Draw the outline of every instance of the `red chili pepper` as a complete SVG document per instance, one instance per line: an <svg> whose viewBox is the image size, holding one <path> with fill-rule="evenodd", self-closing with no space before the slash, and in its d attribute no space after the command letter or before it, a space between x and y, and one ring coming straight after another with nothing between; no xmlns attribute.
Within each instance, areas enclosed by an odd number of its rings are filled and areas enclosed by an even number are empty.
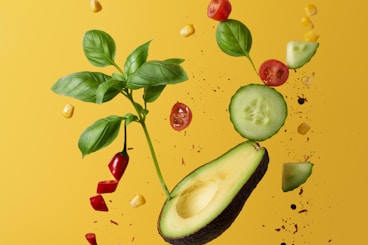
<svg viewBox="0 0 368 245"><path fill-rule="evenodd" d="M87 233L85 236L85 237L90 244L91 245L97 245L96 236L94 233Z"/></svg>
<svg viewBox="0 0 368 245"><path fill-rule="evenodd" d="M110 171L117 181L119 181L124 173L128 164L129 160L129 158L128 154L124 151L122 152L116 153L114 157L113 157L108 165Z"/></svg>
<svg viewBox="0 0 368 245"><path fill-rule="evenodd" d="M104 180L106 181L102 181L98 182L97 191L98 194L109 193L111 193L115 191L117 187L118 183L118 181L116 180Z"/></svg>
<svg viewBox="0 0 368 245"><path fill-rule="evenodd" d="M108 209L108 208L102 195L98 195L90 197L90 202L93 208L97 211L106 211L107 213Z"/></svg>
<svg viewBox="0 0 368 245"><path fill-rule="evenodd" d="M119 181L124 173L128 164L129 160L129 157L127 153L127 135L126 124L124 124L124 146L122 151L115 154L108 165L110 171L117 181Z"/></svg>

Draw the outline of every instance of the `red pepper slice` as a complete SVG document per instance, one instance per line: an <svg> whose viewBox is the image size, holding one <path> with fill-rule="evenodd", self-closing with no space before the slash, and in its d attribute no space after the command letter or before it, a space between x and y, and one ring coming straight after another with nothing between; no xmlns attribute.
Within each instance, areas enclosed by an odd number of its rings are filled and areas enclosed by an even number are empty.
<svg viewBox="0 0 368 245"><path fill-rule="evenodd" d="M98 182L97 191L97 193L101 194L106 193L111 193L115 191L117 187L118 183L118 181L116 180L104 180L106 181L102 181Z"/></svg>
<svg viewBox="0 0 368 245"><path fill-rule="evenodd" d="M110 171L117 181L119 181L124 173L128 164L129 160L129 158L128 154L124 151L123 152L119 152L115 154L108 165Z"/></svg>
<svg viewBox="0 0 368 245"><path fill-rule="evenodd" d="M91 245L97 245L96 237L95 233L87 233L85 236L85 237L90 244Z"/></svg>
<svg viewBox="0 0 368 245"><path fill-rule="evenodd" d="M108 208L104 199L102 195L98 195L90 197L90 202L93 208L97 211L103 211L107 212L108 210Z"/></svg>

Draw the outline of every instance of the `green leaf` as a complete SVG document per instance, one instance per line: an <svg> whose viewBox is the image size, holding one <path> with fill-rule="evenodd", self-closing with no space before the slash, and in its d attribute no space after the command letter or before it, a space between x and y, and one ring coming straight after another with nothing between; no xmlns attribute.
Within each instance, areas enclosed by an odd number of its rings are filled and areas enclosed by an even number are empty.
<svg viewBox="0 0 368 245"><path fill-rule="evenodd" d="M228 20L220 22L217 27L216 34L216 40L218 45L223 52L231 56L239 57L240 56L244 56L249 57L249 53L252 45L252 37L250 31L242 22L232 19L228 19Z"/></svg>
<svg viewBox="0 0 368 245"><path fill-rule="evenodd" d="M100 119L95 122L84 131L80 137L78 143L78 147L82 153L83 157L88 154L95 152L105 147L111 143L117 136L119 132L121 123L124 118L119 116L114 115L101 119Z"/></svg>
<svg viewBox="0 0 368 245"><path fill-rule="evenodd" d="M67 96L87 102L91 102L96 103L96 90L98 89L99 85L111 79L111 77L102 73L98 72L90 72L84 71L70 74L59 79L52 87L52 91L58 94ZM120 92L115 90L108 90L108 92L104 94L103 98L103 102L107 102L116 96Z"/></svg>
<svg viewBox="0 0 368 245"><path fill-rule="evenodd" d="M143 97L144 101L149 103L152 102L153 102L159 97L166 86L167 85L160 85L156 86L152 86L144 88L144 93Z"/></svg>
<svg viewBox="0 0 368 245"><path fill-rule="evenodd" d="M116 47L115 43L113 39L110 35L103 31L99 30L91 30L86 32L83 38L83 48L85 55L90 63L98 67L103 67L113 65L116 51Z"/></svg>
<svg viewBox="0 0 368 245"><path fill-rule="evenodd" d="M175 63L170 60L162 61L149 61L140 66L136 72L130 75L127 81L127 86L132 89L147 88L147 87L179 83L187 80L188 78L183 68L178 64L175 58Z"/></svg>
<svg viewBox="0 0 368 245"><path fill-rule="evenodd" d="M121 91L124 86L124 83L118 80L111 79L99 85L96 91L96 103L99 104L103 103L105 99L105 96L107 96L111 93L115 93L117 94Z"/></svg>
<svg viewBox="0 0 368 245"><path fill-rule="evenodd" d="M128 76L133 73L143 64L147 61L149 46L151 41L149 41L136 48L127 58L124 65L124 73Z"/></svg>

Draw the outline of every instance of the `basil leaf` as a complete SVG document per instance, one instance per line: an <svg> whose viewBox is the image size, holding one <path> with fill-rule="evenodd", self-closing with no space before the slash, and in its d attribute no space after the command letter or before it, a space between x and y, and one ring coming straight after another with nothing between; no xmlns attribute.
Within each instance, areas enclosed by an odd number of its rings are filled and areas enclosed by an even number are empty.
<svg viewBox="0 0 368 245"><path fill-rule="evenodd" d="M249 53L252 45L252 37L250 31L244 24L239 21L231 19L220 22L217 27L216 32L216 40L218 45L223 52L231 56L239 57L240 56L244 56L249 57Z"/></svg>
<svg viewBox="0 0 368 245"><path fill-rule="evenodd" d="M149 46L149 45L151 41L149 41L136 48L127 58L124 65L124 73L128 76L133 73L143 64L147 61Z"/></svg>
<svg viewBox="0 0 368 245"><path fill-rule="evenodd" d="M96 102L96 91L100 84L107 81L111 79L111 77L102 73L98 72L89 72L85 71L83 72L79 72L70 74L59 79L52 87L52 91L58 94L67 96L87 102ZM109 90L103 97L103 102L109 101L117 95L120 92L118 91Z"/></svg>
<svg viewBox="0 0 368 245"><path fill-rule="evenodd" d="M113 141L117 136L119 132L121 123L124 118L119 116L112 115L106 118L100 119L95 122L84 131L80 137L78 143L79 148L82 153L83 157L88 154L95 152L99 150L113 142Z"/></svg>
<svg viewBox="0 0 368 245"><path fill-rule="evenodd" d="M149 61L145 63L138 68L136 72L130 75L127 81L127 86L132 89L146 88L146 87L163 85L170 84L174 84L182 82L188 79L188 78L184 70L180 65L175 62L171 62L169 59L165 61Z"/></svg>
<svg viewBox="0 0 368 245"><path fill-rule="evenodd" d="M153 86L147 87L144 89L144 93L143 97L144 101L150 103L150 102L154 102L160 95L166 86L167 85L159 85L157 86Z"/></svg>
<svg viewBox="0 0 368 245"><path fill-rule="evenodd" d="M83 38L83 48L85 55L90 63L95 66L99 67L103 67L113 65L116 51L116 47L115 43L113 39L110 35L103 31L99 30L91 30L86 32Z"/></svg>
<svg viewBox="0 0 368 245"><path fill-rule="evenodd" d="M100 104L104 102L105 96L109 96L109 93L116 93L116 95L121 91L124 86L123 82L116 80L112 79L105 82L101 83L98 87L96 91L96 103L99 104Z"/></svg>

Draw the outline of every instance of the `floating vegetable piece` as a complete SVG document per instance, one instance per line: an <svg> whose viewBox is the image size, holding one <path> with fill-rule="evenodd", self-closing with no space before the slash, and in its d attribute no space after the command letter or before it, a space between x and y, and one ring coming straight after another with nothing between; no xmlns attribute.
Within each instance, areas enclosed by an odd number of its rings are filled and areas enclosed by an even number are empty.
<svg viewBox="0 0 368 245"><path fill-rule="evenodd" d="M207 12L207 16L212 19L219 21L222 21L227 20L231 12L232 8L231 4L230 4L229 0L211 0L209 6L208 4Z"/></svg>
<svg viewBox="0 0 368 245"><path fill-rule="evenodd" d="M304 37L305 41L310 42L316 42L318 40L319 36L313 28L312 30L311 30L306 33L305 33Z"/></svg>
<svg viewBox="0 0 368 245"><path fill-rule="evenodd" d="M192 113L189 107L184 104L180 102L176 102L172 108L171 110L170 117L170 124L174 130L180 131L188 127L191 122L192 118Z"/></svg>
<svg viewBox="0 0 368 245"><path fill-rule="evenodd" d="M117 153L116 153L109 163L108 166L112 175L114 176L117 181L119 181L124 173L126 169L129 162L129 155L123 152L119 152Z"/></svg>
<svg viewBox="0 0 368 245"><path fill-rule="evenodd" d="M318 12L317 7L313 4L307 4L305 7L305 12L308 17L310 17L316 15Z"/></svg>
<svg viewBox="0 0 368 245"><path fill-rule="evenodd" d="M99 211L103 211L107 212L108 210L108 208L104 199L102 195L98 195L90 197L90 201L91 205L94 209L94 210Z"/></svg>
<svg viewBox="0 0 368 245"><path fill-rule="evenodd" d="M185 26L180 30L180 35L184 37L188 37L194 34L195 33L195 29L193 25L191 24L189 24Z"/></svg>
<svg viewBox="0 0 368 245"><path fill-rule="evenodd" d="M203 165L195 170L184 178L176 185L171 193L171 198L166 200L161 212L158 223L158 231L165 241L171 244L185 244L196 245L205 244L222 234L233 222L239 214L248 198L261 180L266 172L269 160L267 150L256 142L250 141L246 141L236 146L219 157L214 160Z"/></svg>
<svg viewBox="0 0 368 245"><path fill-rule="evenodd" d="M111 193L115 191L118 185L118 181L116 180L104 180L106 181L102 181L98 182L97 191L97 193L101 194L106 193Z"/></svg>
<svg viewBox="0 0 368 245"><path fill-rule="evenodd" d="M306 182L306 181L310 176L312 172L313 164L309 162L296 162L294 163L284 163L283 165L282 178L282 190L285 192L291 191L297 188L301 185Z"/></svg>
<svg viewBox="0 0 368 245"><path fill-rule="evenodd" d="M102 10L102 6L98 0L91 0L90 5L91 10L96 13L101 11Z"/></svg>
<svg viewBox="0 0 368 245"><path fill-rule="evenodd" d="M310 76L303 76L301 80L303 84L305 84L307 86L311 86L312 82L312 77Z"/></svg>
<svg viewBox="0 0 368 245"><path fill-rule="evenodd" d="M289 76L289 70L287 66L282 62L273 58L262 63L259 70L259 75L264 84L268 86L279 86L285 83L287 80Z"/></svg>
<svg viewBox="0 0 368 245"><path fill-rule="evenodd" d="M62 114L65 118L69 118L68 119L72 117L74 113L74 106L70 104L66 104L63 109Z"/></svg>
<svg viewBox="0 0 368 245"><path fill-rule="evenodd" d="M95 233L87 233L85 236L85 237L89 243L91 245L97 245L97 242Z"/></svg>
<svg viewBox="0 0 368 245"><path fill-rule="evenodd" d="M130 206L133 208L139 207L145 204L146 200L145 200L144 196L140 195L142 194L138 194L134 196L130 202Z"/></svg>
<svg viewBox="0 0 368 245"><path fill-rule="evenodd" d="M305 135L310 129L311 128L309 124L308 126L308 124L304 122L299 125L297 130L299 134Z"/></svg>
<svg viewBox="0 0 368 245"><path fill-rule="evenodd" d="M301 24L302 22L303 26L310 28L314 28L314 24L313 23L309 17L306 16L301 19Z"/></svg>
<svg viewBox="0 0 368 245"><path fill-rule="evenodd" d="M287 105L282 94L273 88L265 85L257 84L251 84L241 87L232 97L229 107L230 119L234 127L239 134L245 138L256 141L262 141L271 137L278 132L285 122L287 115Z"/></svg>
<svg viewBox="0 0 368 245"><path fill-rule="evenodd" d="M291 69L296 69L301 67L308 63L315 54L320 43L314 42L292 41L291 41L287 43L286 52L286 65Z"/></svg>

